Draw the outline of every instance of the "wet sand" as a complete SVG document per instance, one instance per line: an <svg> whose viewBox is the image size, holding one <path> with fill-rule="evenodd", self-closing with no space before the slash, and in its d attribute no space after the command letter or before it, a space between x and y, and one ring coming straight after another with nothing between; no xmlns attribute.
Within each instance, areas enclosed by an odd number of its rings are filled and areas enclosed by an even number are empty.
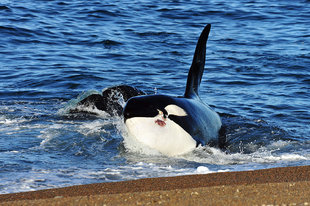
<svg viewBox="0 0 310 206"><path fill-rule="evenodd" d="M7 194L0 195L0 205L105 205L229 205L310 205L310 166L301 166L299 167L290 167L238 172L234 172L214 173L202 175L192 175L172 177L152 178L129 181L83 185L21 193Z"/></svg>

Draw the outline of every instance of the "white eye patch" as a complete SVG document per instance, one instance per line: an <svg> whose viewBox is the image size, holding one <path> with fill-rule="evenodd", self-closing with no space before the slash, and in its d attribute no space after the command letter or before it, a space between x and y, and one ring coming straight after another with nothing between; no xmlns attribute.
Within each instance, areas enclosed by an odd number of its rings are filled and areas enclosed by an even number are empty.
<svg viewBox="0 0 310 206"><path fill-rule="evenodd" d="M173 104L166 106L165 108L166 112L167 110L168 116L170 115L181 116L187 116L187 114L185 110L180 107L176 105L171 105Z"/></svg>

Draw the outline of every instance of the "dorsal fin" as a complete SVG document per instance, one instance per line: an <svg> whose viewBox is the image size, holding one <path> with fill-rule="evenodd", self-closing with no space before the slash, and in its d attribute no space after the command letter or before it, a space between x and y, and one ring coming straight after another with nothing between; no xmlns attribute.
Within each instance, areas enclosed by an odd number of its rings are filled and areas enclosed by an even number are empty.
<svg viewBox="0 0 310 206"><path fill-rule="evenodd" d="M200 35L199 39L196 46L195 53L193 59L192 64L189 71L187 81L186 90L184 96L184 97L189 98L193 98L198 97L198 93L199 87L204 70L205 63L206 49L206 45L208 38L211 26L210 24L207 24Z"/></svg>

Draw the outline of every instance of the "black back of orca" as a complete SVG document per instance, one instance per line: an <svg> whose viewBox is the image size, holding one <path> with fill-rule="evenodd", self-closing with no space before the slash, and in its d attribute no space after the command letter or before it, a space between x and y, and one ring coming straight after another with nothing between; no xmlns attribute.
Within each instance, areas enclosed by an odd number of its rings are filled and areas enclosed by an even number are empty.
<svg viewBox="0 0 310 206"><path fill-rule="evenodd" d="M117 85L119 86L115 86L109 87L103 90L102 94L92 94L83 99L79 102L77 104L75 109L71 109L69 113L91 113L89 109L87 108L91 107L93 109L97 109L105 112L112 116L116 116L115 115L119 116L121 115L123 110L123 104L122 106L120 102L122 101L126 102L132 97L141 95L145 95L146 93L134 87L126 85Z"/></svg>

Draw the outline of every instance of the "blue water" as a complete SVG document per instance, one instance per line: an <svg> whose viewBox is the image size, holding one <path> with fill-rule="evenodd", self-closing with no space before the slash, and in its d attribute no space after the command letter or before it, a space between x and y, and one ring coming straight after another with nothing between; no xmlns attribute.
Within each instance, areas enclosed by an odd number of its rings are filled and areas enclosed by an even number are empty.
<svg viewBox="0 0 310 206"><path fill-rule="evenodd" d="M310 0L275 0L187 1L118 1L44 0L22 1L0 0L0 194L92 183L118 181L140 178L229 171L239 171L283 166L310 165L310 50ZM167 157L148 151L137 151L123 143L124 129L121 118L104 115L85 117L66 113L66 109L83 96L113 85L124 84L135 86L150 94L155 93L182 95L185 89L186 78L199 34L207 22L212 24L207 49L206 67L200 91L201 98L219 112L226 126L229 145L226 151L208 147L200 147L191 153L178 157Z"/></svg>

